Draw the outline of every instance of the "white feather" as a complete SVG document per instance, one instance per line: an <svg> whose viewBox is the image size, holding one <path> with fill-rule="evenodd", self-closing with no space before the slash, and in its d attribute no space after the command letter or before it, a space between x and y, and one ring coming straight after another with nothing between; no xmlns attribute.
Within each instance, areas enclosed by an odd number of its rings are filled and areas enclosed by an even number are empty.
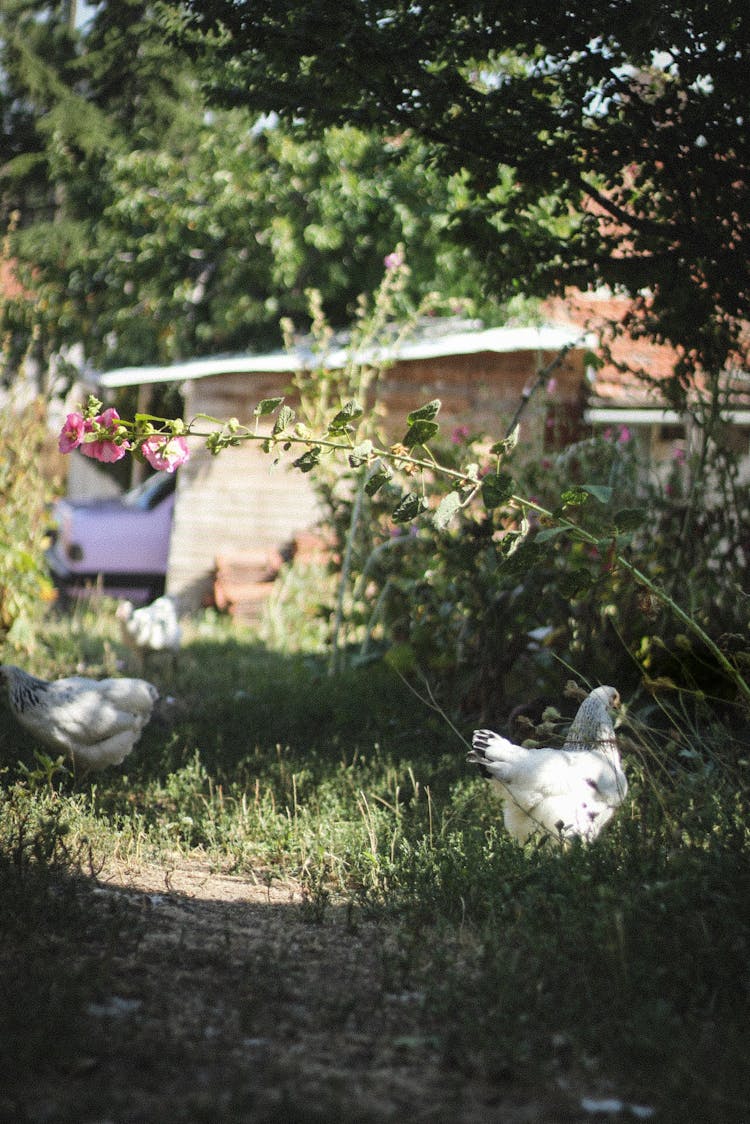
<svg viewBox="0 0 750 1124"><path fill-rule="evenodd" d="M504 822L509 832L522 844L539 832L561 840L577 837L589 841L595 838L611 819L627 793L627 781L622 768L610 711L619 704L619 695L613 687L598 687L581 704L562 749L522 747L489 730L475 730L468 761L479 766L483 774L492 781L503 802Z"/></svg>
<svg viewBox="0 0 750 1124"><path fill-rule="evenodd" d="M119 621L123 642L137 654L142 668L147 654L157 652L168 653L175 657L180 650L182 635L175 602L169 596L163 596L148 605L135 609L130 601L123 601L116 611L116 616Z"/></svg>
<svg viewBox="0 0 750 1124"><path fill-rule="evenodd" d="M133 749L150 717L158 695L157 689L145 680L128 678L98 680L77 676L51 681L39 679L12 665L1 665L0 676L6 683L11 709L19 723L47 747L66 753L77 766L95 770L121 763Z"/></svg>

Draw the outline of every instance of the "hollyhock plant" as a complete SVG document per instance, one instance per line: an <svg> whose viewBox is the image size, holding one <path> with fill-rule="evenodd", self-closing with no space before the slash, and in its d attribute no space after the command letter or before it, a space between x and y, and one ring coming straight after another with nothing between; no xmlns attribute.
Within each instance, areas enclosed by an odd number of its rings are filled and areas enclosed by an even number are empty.
<svg viewBox="0 0 750 1124"><path fill-rule="evenodd" d="M131 447L130 442L123 438L115 440L121 430L119 413L114 409L110 407L97 416L88 424L86 433L79 447L81 452L88 457L99 460L104 463L113 463L121 459Z"/></svg>
<svg viewBox="0 0 750 1124"><path fill-rule="evenodd" d="M186 462L190 455L187 440L183 437L154 434L146 438L141 445L141 451L148 462L155 470L171 473Z"/></svg>

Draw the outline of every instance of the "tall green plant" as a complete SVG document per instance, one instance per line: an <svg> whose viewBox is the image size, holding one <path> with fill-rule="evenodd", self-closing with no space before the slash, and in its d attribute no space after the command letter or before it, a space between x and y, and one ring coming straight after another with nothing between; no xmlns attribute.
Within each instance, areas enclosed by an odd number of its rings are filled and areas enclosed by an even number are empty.
<svg viewBox="0 0 750 1124"><path fill-rule="evenodd" d="M49 437L45 422L46 404L40 400L18 411L6 406L0 414L0 644L26 650L34 644L35 629L47 604L54 598L54 590L45 565L44 552L50 527L49 505L55 491L44 463L49 449Z"/></svg>
<svg viewBox="0 0 750 1124"><path fill-rule="evenodd" d="M385 418L379 395L379 382L405 339L414 331L422 317L437 310L439 302L438 294L430 294L416 305L409 293L410 270L401 244L386 259L385 275L370 299L360 296L354 327L345 344L343 361L333 367L329 356L337 338L326 317L320 294L314 291L308 293L315 364L294 374L293 387L298 396L301 425L297 422L297 432L326 432L334 436L352 433L367 414L368 432L381 441L385 440L378 424ZM358 611L354 601L354 586L367 556L379 541L368 493L379 469L367 469L373 438L368 438L349 456L349 466L343 469L338 459L322 455L314 445L293 463L304 472L315 468L312 479L330 526L339 544L340 570L331 626L329 670L334 673L340 665L340 651L346 616ZM292 343L292 324L287 321L284 326L288 346Z"/></svg>

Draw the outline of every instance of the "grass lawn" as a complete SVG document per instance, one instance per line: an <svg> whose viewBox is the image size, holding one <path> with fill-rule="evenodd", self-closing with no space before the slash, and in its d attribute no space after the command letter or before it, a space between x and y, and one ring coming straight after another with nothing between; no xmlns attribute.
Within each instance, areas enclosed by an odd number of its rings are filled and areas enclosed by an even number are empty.
<svg viewBox="0 0 750 1124"><path fill-rule="evenodd" d="M613 826L591 847L522 849L505 836L497 804L485 783L464 763L465 746L445 719L422 704L385 665L375 662L331 677L314 642L267 643L208 616L191 624L177 669L152 668L163 699L141 741L124 764L87 780L59 771L15 725L3 701L0 722L0 892L0 1121L547 1121L614 1119L735 1122L750 1120L749 1018L750 908L745 750L720 729L691 733L693 758L670 759L666 739L634 738L624 754L632 791ZM25 667L43 676L116 674L123 658L111 605L49 623ZM456 710L450 717L466 738L473 721Z"/></svg>

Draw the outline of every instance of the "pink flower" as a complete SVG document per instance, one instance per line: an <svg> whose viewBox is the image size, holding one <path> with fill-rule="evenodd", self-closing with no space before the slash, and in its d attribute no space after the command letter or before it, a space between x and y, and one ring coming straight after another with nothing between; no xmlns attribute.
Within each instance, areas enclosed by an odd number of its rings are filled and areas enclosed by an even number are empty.
<svg viewBox="0 0 750 1124"><path fill-rule="evenodd" d="M121 459L127 453L129 446L129 442L124 442L119 445L112 441L98 439L88 443L81 444L80 451L86 456L98 460L104 463L113 463Z"/></svg>
<svg viewBox="0 0 750 1124"><path fill-rule="evenodd" d="M154 434L145 439L141 446L141 450L148 463L156 470L171 473L187 461L190 455L187 440L183 437Z"/></svg>
<svg viewBox="0 0 750 1124"><path fill-rule="evenodd" d="M468 425L460 425L455 427L451 435L451 440L452 444L456 445L465 443L468 439L470 432Z"/></svg>
<svg viewBox="0 0 750 1124"><path fill-rule="evenodd" d="M387 271L395 270L404 264L404 256L402 252L398 251L394 251L386 256L384 260L384 264Z"/></svg>
<svg viewBox="0 0 750 1124"><path fill-rule="evenodd" d="M558 385L558 380L553 376L548 380L546 388L547 393L551 395L555 393L557 389Z"/></svg>
<svg viewBox="0 0 750 1124"><path fill-rule="evenodd" d="M105 463L112 463L121 459L131 447L130 442L125 439L115 440L119 430L119 414L115 409L110 407L94 418L92 422L83 420L86 434L80 445L80 451L87 456Z"/></svg>
<svg viewBox="0 0 750 1124"><path fill-rule="evenodd" d="M622 425L613 430L611 427L607 427L602 434L603 439L609 441L616 440L618 444L626 444L631 440L632 436L631 430L625 425Z"/></svg>
<svg viewBox="0 0 750 1124"><path fill-rule="evenodd" d="M69 453L81 445L85 433L90 426L78 412L68 414L58 439L58 448L61 453Z"/></svg>

